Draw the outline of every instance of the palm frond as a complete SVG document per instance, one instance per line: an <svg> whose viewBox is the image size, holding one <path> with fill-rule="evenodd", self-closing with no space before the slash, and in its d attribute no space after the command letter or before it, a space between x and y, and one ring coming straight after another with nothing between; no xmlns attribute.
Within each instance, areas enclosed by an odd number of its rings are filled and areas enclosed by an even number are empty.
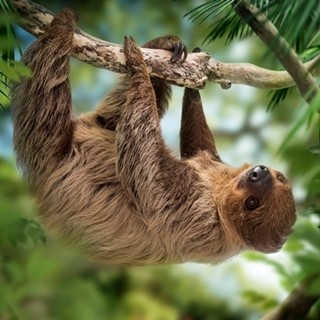
<svg viewBox="0 0 320 320"><path fill-rule="evenodd" d="M283 88L283 89L272 91L270 92L272 96L267 107L267 110L274 110L281 102L285 100L292 88Z"/></svg>
<svg viewBox="0 0 320 320"><path fill-rule="evenodd" d="M314 56L320 54L320 0L294 0L249 0L253 5L260 9L277 28L282 36L284 36L289 43L300 55L305 61L310 59ZM226 44L229 44L233 39L246 37L252 34L250 27L239 17L233 9L239 0L210 0L190 11L185 15L194 22L200 20L201 24L206 20L211 22L208 34L204 38L204 43L209 43L221 38L225 39ZM274 92L269 104L268 109L272 109L278 104L285 99L290 91L289 89L282 89Z"/></svg>
<svg viewBox="0 0 320 320"><path fill-rule="evenodd" d="M201 18L200 24L204 21L211 16L216 16L218 15L226 9L234 0L219 0L215 1L210 1L203 4L197 7L185 15L185 16L189 16L190 20L193 22L200 18Z"/></svg>
<svg viewBox="0 0 320 320"><path fill-rule="evenodd" d="M6 99L4 100L9 100L8 94L9 90L9 83L10 79L13 80L20 78L15 75L21 73L20 71L16 71L14 62L15 58L15 48L19 48L17 38L13 26L14 21L15 23L15 9L9 1L5 0L0 0L0 86L0 97ZM4 108L1 102L0 105L1 109L5 109Z"/></svg>
<svg viewBox="0 0 320 320"><path fill-rule="evenodd" d="M312 45L315 37L319 33L320 27L320 4L319 0L294 0L251 0L251 3L264 12L268 18L278 29L282 35L286 37L291 46L295 48L298 52L304 51L308 46ZM250 35L251 31L244 22L240 19L232 8L232 5L236 6L237 0L211 0L195 8L185 15L193 22L200 20L201 23L206 20L212 21L209 32L204 41L211 42L221 37L225 37L227 43L238 37L244 37Z"/></svg>

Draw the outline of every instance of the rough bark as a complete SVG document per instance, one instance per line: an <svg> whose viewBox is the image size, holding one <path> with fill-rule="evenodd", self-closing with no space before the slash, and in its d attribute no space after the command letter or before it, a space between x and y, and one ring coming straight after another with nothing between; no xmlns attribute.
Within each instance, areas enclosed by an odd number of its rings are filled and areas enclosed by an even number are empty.
<svg viewBox="0 0 320 320"><path fill-rule="evenodd" d="M206 53L190 53L186 61L182 64L171 64L169 60L170 53L166 51L162 50L147 49L143 48L143 53L150 72L153 76L166 79L172 83L178 85L193 88L203 88L208 81L219 83L223 89L227 89L233 84L242 84L265 89L277 89L294 86L295 82L286 71L274 71L266 69L247 63L226 63L216 60ZM128 72L124 56L122 50L122 46L95 38L78 29L74 36L73 47L73 56L80 60L98 67L104 68L114 72L124 73ZM36 36L42 33L50 23L53 17L53 13L40 5L27 0L11 0L21 19L19 23L22 28ZM320 55L305 64L305 68L316 75L320 74Z"/></svg>

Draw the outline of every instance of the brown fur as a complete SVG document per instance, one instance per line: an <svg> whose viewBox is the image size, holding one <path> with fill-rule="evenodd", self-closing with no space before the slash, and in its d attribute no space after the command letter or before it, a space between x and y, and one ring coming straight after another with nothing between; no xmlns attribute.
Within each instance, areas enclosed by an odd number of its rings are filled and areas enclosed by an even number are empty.
<svg viewBox="0 0 320 320"><path fill-rule="evenodd" d="M168 104L171 89L163 80L150 79L140 50L130 38L125 40L124 49L128 66L131 71L98 107L96 111L76 119L72 114L70 88L68 77L73 35L75 28L74 18L71 12L65 11L55 18L47 31L26 51L23 60L33 70L33 77L15 85L12 95L14 130L14 143L18 162L38 199L41 218L47 227L67 236L75 242L80 243L95 259L110 264L145 264L192 261L201 262L219 262L244 250L253 249L265 252L273 252L281 247L295 220L295 208L289 184L281 174L271 169L267 178L260 183L252 185L248 179L252 167L246 165L239 169L232 168L221 162L216 150L212 135L206 123L199 93L190 89L185 90L181 131L181 147L182 159L178 159L168 151L161 136L160 119ZM166 37L155 40L145 45L152 48L179 49L171 62L176 63L183 52L180 41L174 37ZM249 196L257 197L260 205L254 210L247 210L244 203Z"/></svg>

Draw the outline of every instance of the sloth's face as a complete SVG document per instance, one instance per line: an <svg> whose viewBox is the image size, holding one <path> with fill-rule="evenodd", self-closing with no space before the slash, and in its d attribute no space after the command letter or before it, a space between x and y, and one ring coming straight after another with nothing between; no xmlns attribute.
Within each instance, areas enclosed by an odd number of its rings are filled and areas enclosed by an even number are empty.
<svg viewBox="0 0 320 320"><path fill-rule="evenodd" d="M282 173L262 165L250 167L245 167L235 179L232 186L225 206L232 223L238 234L249 248L268 253L277 251L281 248L291 230L296 218L294 201L290 185Z"/></svg>

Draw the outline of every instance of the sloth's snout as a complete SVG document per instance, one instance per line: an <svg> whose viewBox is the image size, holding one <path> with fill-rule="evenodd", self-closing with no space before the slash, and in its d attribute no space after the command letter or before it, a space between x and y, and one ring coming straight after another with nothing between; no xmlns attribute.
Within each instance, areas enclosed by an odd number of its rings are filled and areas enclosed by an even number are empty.
<svg viewBox="0 0 320 320"><path fill-rule="evenodd" d="M248 171L248 177L249 181L253 183L262 181L266 179L266 178L270 176L270 172L268 168L266 166L262 165L259 165L252 168L252 169Z"/></svg>

